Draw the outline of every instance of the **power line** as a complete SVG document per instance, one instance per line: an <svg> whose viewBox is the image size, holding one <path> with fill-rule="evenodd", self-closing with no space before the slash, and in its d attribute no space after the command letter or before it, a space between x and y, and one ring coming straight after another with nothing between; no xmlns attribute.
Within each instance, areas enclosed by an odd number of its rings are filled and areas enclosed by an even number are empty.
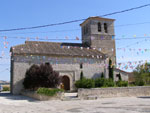
<svg viewBox="0 0 150 113"><path fill-rule="evenodd" d="M5 37L13 39L20 39L33 40L38 40L36 41L41 40L46 40L46 41L50 40L68 40L77 41L81 41L81 39L69 39L67 36L67 39L65 38L66 39L60 38L44 38L46 39L37 37L34 38L32 37L14 37L4 36L0 36L1 37ZM140 37L126 38L117 38L114 40L132 40L141 39L145 39L149 40L150 38L150 37L146 37L148 36L144 37ZM111 40L109 39L100 39L103 40ZM95 40L101 40L99 39L92 39ZM84 40L86 40L85 38ZM88 39L87 38L87 40L88 40Z"/></svg>
<svg viewBox="0 0 150 113"><path fill-rule="evenodd" d="M73 23L86 20L86 18L82 19L74 20L63 22L57 23L44 25L29 27L18 28L12 29L6 29L0 30L0 32L16 31L21 30L34 29L47 27L61 25ZM98 17L101 17L110 16L116 14L122 13L134 10L142 8L149 6L150 6L150 4L147 4L143 5L136 7L124 10L120 11L118 11L111 13L105 14Z"/></svg>
<svg viewBox="0 0 150 113"><path fill-rule="evenodd" d="M24 32L18 33L20 32L14 33L8 33L11 34L28 34L41 33L50 33L63 32L76 31L82 30L80 29L65 29L63 30L57 30L49 31L45 31L41 32L43 31L39 32L41 31L33 32ZM121 27L130 26L139 25L146 24L150 24L150 22L143 22L139 23L127 24L117 25L114 27ZM94 29L98 29L96 28L91 28ZM110 28L109 29L110 31ZM113 28L112 27L112 29L113 29ZM6 34L6 33L5 32L5 34Z"/></svg>

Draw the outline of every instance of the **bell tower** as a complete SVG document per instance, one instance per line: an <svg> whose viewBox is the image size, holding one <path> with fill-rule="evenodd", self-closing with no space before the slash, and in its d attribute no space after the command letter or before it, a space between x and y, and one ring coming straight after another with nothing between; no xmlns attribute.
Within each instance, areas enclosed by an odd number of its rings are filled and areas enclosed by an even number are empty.
<svg viewBox="0 0 150 113"><path fill-rule="evenodd" d="M84 21L84 22L80 24L81 28L82 36L82 43L88 45L90 47L95 48L105 54L108 55L109 59L110 57L112 61L115 65L116 63L116 55L115 42L114 35L115 37L114 28L114 21L116 20L112 19L97 17L89 17L89 18Z"/></svg>

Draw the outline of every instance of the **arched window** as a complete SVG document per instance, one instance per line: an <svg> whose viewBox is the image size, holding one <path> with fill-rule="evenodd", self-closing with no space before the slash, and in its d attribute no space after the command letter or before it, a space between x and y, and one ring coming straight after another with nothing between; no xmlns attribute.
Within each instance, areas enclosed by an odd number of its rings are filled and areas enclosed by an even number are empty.
<svg viewBox="0 0 150 113"><path fill-rule="evenodd" d="M108 23L104 23L104 29L105 33L108 33L107 24Z"/></svg>
<svg viewBox="0 0 150 113"><path fill-rule="evenodd" d="M98 32L101 32L101 23L99 21L98 26Z"/></svg>

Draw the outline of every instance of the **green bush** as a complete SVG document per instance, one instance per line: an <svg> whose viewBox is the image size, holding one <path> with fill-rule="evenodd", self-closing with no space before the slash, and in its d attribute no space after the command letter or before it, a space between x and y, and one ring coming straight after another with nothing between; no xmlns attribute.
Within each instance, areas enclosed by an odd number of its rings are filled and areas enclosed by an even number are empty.
<svg viewBox="0 0 150 113"><path fill-rule="evenodd" d="M113 87L115 84L113 80L111 79L102 78L99 78L95 79L95 87Z"/></svg>
<svg viewBox="0 0 150 113"><path fill-rule="evenodd" d="M145 84L145 83L142 79L138 79L135 81L135 85L138 86L144 86Z"/></svg>
<svg viewBox="0 0 150 113"><path fill-rule="evenodd" d="M103 87L114 87L115 85L114 81L111 79L105 79L105 81Z"/></svg>
<svg viewBox="0 0 150 113"><path fill-rule="evenodd" d="M121 87L127 87L128 85L128 81L122 81L120 80L116 82L116 86Z"/></svg>
<svg viewBox="0 0 150 113"><path fill-rule="evenodd" d="M99 78L95 79L95 87L103 87L106 79L104 78Z"/></svg>
<svg viewBox="0 0 150 113"><path fill-rule="evenodd" d="M38 94L42 94L48 96L53 96L57 93L59 92L63 92L65 90L60 89L56 89L42 88L38 88L37 93Z"/></svg>
<svg viewBox="0 0 150 113"><path fill-rule="evenodd" d="M82 79L75 82L75 86L78 88L94 88L95 87L95 83L93 79L82 78Z"/></svg>
<svg viewBox="0 0 150 113"><path fill-rule="evenodd" d="M1 91L10 91L10 87L6 86L3 86L3 90Z"/></svg>

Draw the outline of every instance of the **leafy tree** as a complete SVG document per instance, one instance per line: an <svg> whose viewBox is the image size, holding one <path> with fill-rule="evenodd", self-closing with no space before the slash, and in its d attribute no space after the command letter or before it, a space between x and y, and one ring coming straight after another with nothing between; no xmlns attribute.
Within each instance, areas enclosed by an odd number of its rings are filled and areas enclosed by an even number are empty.
<svg viewBox="0 0 150 113"><path fill-rule="evenodd" d="M56 88L59 85L60 81L60 77L58 73L54 71L51 65L49 64L42 64L39 66L34 64L34 65L31 66L26 72L25 78L23 84L25 89L36 89L40 87L52 88Z"/></svg>
<svg viewBox="0 0 150 113"><path fill-rule="evenodd" d="M109 59L109 68L108 66L109 72L109 78L113 80L114 80L113 71L114 71L113 67L114 68L112 65L112 61L113 60Z"/></svg>
<svg viewBox="0 0 150 113"><path fill-rule="evenodd" d="M150 85L150 64L146 63L142 65L138 65L134 71L133 72L135 79L135 84L137 85L141 85L139 86L146 84L146 85Z"/></svg>

